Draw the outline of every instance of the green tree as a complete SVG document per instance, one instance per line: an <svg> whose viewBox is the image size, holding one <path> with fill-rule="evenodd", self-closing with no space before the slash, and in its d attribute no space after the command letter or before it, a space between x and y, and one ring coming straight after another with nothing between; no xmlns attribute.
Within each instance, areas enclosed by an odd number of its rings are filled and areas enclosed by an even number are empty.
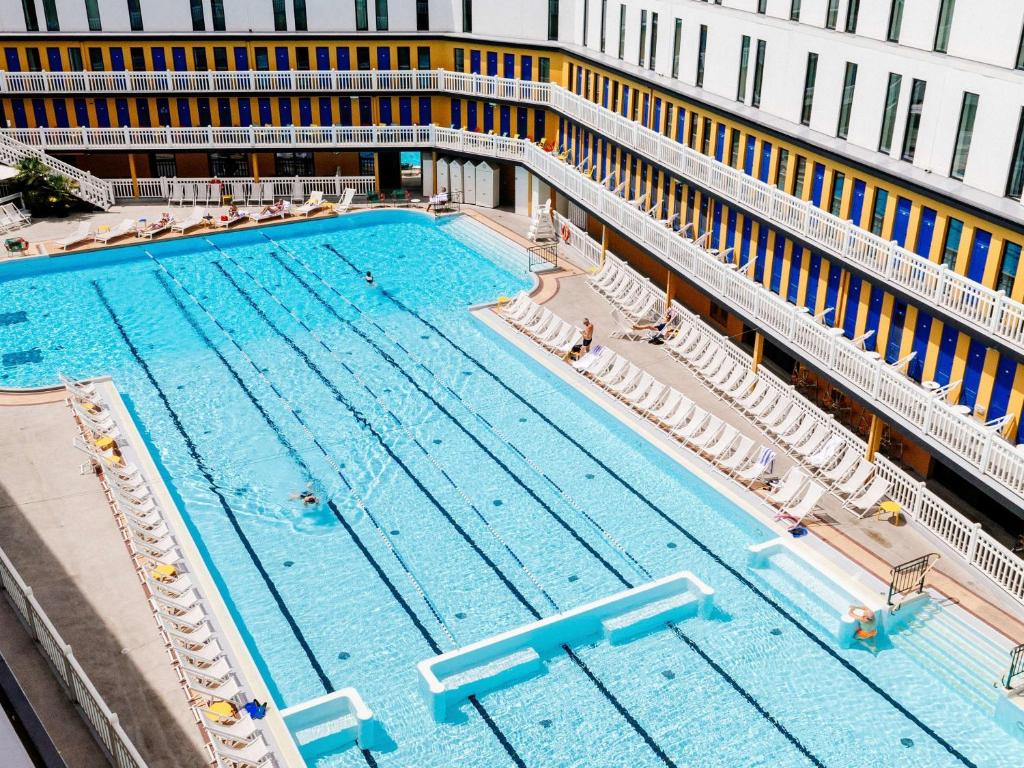
<svg viewBox="0 0 1024 768"><path fill-rule="evenodd" d="M77 182L54 172L38 157L29 156L23 158L16 163L18 174L13 180L13 186L23 194L26 206L36 216L65 216L80 203L74 193Z"/></svg>

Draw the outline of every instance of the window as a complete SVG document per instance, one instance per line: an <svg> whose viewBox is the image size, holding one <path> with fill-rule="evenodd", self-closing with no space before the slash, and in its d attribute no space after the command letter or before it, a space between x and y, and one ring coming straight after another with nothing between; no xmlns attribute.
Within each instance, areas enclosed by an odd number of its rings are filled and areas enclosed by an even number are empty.
<svg viewBox="0 0 1024 768"><path fill-rule="evenodd" d="M98 4L98 0L85 0L86 11L88 27L90 31L102 31L101 19Z"/></svg>
<svg viewBox="0 0 1024 768"><path fill-rule="evenodd" d="M995 289L1005 292L1008 296L1012 291L1013 285L1018 267L1022 249L1021 245L1007 241L1004 244L1000 265L998 281Z"/></svg>
<svg viewBox="0 0 1024 768"><path fill-rule="evenodd" d="M265 47L255 47L254 52L255 68L259 71L265 71L269 70L269 62L268 49Z"/></svg>
<svg viewBox="0 0 1024 768"><path fill-rule="evenodd" d="M828 0L827 11L825 25L827 29L834 30L836 29L838 16L839 4L839 0Z"/></svg>
<svg viewBox="0 0 1024 768"><path fill-rule="evenodd" d="M950 174L955 179L962 180L966 169L979 97L974 93L965 92L960 113Z"/></svg>
<svg viewBox="0 0 1024 768"><path fill-rule="evenodd" d="M218 178L242 178L251 176L249 165L249 154L244 152L228 153L217 152L209 154L211 175Z"/></svg>
<svg viewBox="0 0 1024 768"><path fill-rule="evenodd" d="M207 52L205 48L197 47L192 48L193 58L193 69L196 71L208 71Z"/></svg>
<svg viewBox="0 0 1024 768"><path fill-rule="evenodd" d="M706 116L703 121L703 126L702 145L701 152L706 155L711 155L712 119Z"/></svg>
<svg viewBox="0 0 1024 768"><path fill-rule="evenodd" d="M227 49L224 47L216 47L213 49L214 57L214 67L216 71L228 71L228 66Z"/></svg>
<svg viewBox="0 0 1024 768"><path fill-rule="evenodd" d="M312 152L275 152L275 175L287 177L302 176L313 176L313 159Z"/></svg>
<svg viewBox="0 0 1024 768"><path fill-rule="evenodd" d="M778 163L776 168L775 185L779 190L786 191L786 180L788 167L789 151L784 148L779 148Z"/></svg>
<svg viewBox="0 0 1024 768"><path fill-rule="evenodd" d="M940 5L936 30L934 45L935 52L947 53L948 45L954 10L955 0L941 0Z"/></svg>
<svg viewBox="0 0 1024 768"><path fill-rule="evenodd" d="M845 176L842 172L834 171L832 190L829 211L833 216L842 217L842 200L845 182Z"/></svg>
<svg viewBox="0 0 1024 768"><path fill-rule="evenodd" d="M845 71L843 90L841 96L841 102L837 130L837 137L843 139L847 139L858 69L858 64L847 61Z"/></svg>
<svg viewBox="0 0 1024 768"><path fill-rule="evenodd" d="M369 47L361 46L356 48L357 69L361 71L370 70L370 51Z"/></svg>
<svg viewBox="0 0 1024 768"><path fill-rule="evenodd" d="M468 33L472 33L472 0L462 0L462 16L463 24L462 31Z"/></svg>
<svg viewBox="0 0 1024 768"><path fill-rule="evenodd" d="M368 31L367 0L355 0L355 9L356 31Z"/></svg>
<svg viewBox="0 0 1024 768"><path fill-rule="evenodd" d="M296 31L307 31L307 23L306 0L293 0L293 12L295 28Z"/></svg>
<svg viewBox="0 0 1024 768"><path fill-rule="evenodd" d="M405 46L401 46L397 48L397 68L401 71L406 71L411 69L411 52L409 47Z"/></svg>
<svg viewBox="0 0 1024 768"><path fill-rule="evenodd" d="M698 120L698 116L694 113L691 112L689 136L688 141L688 146L694 149L696 149L697 134L699 125Z"/></svg>
<svg viewBox="0 0 1024 768"><path fill-rule="evenodd" d="M600 48L600 52L604 53L606 49L606 33L607 11L607 0L601 0L600 36L599 42Z"/></svg>
<svg viewBox="0 0 1024 768"><path fill-rule="evenodd" d="M550 59L546 57L539 57L538 61L539 67L539 82L544 83L550 82Z"/></svg>
<svg viewBox="0 0 1024 768"><path fill-rule="evenodd" d="M43 0L43 8L47 31L60 31L58 16L57 15L56 0Z"/></svg>
<svg viewBox="0 0 1024 768"><path fill-rule="evenodd" d="M140 0L127 0L129 16L130 28L133 31L144 31L143 22L140 4Z"/></svg>
<svg viewBox="0 0 1024 768"><path fill-rule="evenodd" d="M90 70L95 71L105 71L104 62L102 49L98 47L90 47L88 50L90 65Z"/></svg>
<svg viewBox="0 0 1024 768"><path fill-rule="evenodd" d="M81 49L76 47L76 48L68 48L69 61L70 69L73 71L83 71L84 67L82 58ZM146 69L143 64L143 69Z"/></svg>
<svg viewBox="0 0 1024 768"><path fill-rule="evenodd" d="M626 26L626 8L625 4L620 4L619 25L618 50L617 56L620 60L624 59L625 36Z"/></svg>
<svg viewBox="0 0 1024 768"><path fill-rule="evenodd" d="M226 25L223 0L210 0L211 4L212 18L214 31L225 31Z"/></svg>
<svg viewBox="0 0 1024 768"><path fill-rule="evenodd" d="M926 86L926 82L914 79L912 88L901 157L905 161L912 162L915 154Z"/></svg>
<svg viewBox="0 0 1024 768"><path fill-rule="evenodd" d="M747 83L747 77L750 42L750 36L743 35L741 41L741 46L736 100L741 103L745 102L745 98Z"/></svg>
<svg viewBox="0 0 1024 768"><path fill-rule="evenodd" d="M25 49L26 58L28 70L32 72L37 72L42 70L39 49L32 47L30 47Z"/></svg>
<svg viewBox="0 0 1024 768"><path fill-rule="evenodd" d="M856 33L859 12L860 0L848 0L847 11L847 15L845 25L845 32L852 34Z"/></svg>
<svg viewBox="0 0 1024 768"><path fill-rule="evenodd" d="M431 67L430 46L421 46L417 48L417 68L420 70L429 70Z"/></svg>
<svg viewBox="0 0 1024 768"><path fill-rule="evenodd" d="M808 54L803 95L801 114L801 124L805 125L809 125L812 112L818 55L812 52Z"/></svg>
<svg viewBox="0 0 1024 768"><path fill-rule="evenodd" d="M672 64L671 75L673 79L678 78L681 40L682 23L681 19L676 18L674 22L673 47Z"/></svg>
<svg viewBox="0 0 1024 768"><path fill-rule="evenodd" d="M741 131L739 129L733 128L730 135L730 146L728 160L728 166L736 167L739 158L740 152Z"/></svg>
<svg viewBox="0 0 1024 768"><path fill-rule="evenodd" d="M559 0L548 0L548 23L547 40L558 40L559 36Z"/></svg>
<svg viewBox="0 0 1024 768"><path fill-rule="evenodd" d="M1023 31L1018 45L1018 49L1014 67L1019 70L1024 70L1024 33Z"/></svg>
<svg viewBox="0 0 1024 768"><path fill-rule="evenodd" d="M273 0L273 7L274 25L275 31L287 31L287 18L284 0Z"/></svg>
<svg viewBox="0 0 1024 768"><path fill-rule="evenodd" d="M175 155L171 154L166 154L158 153L154 155L154 169L158 177L173 178L177 176L176 161Z"/></svg>
<svg viewBox="0 0 1024 768"><path fill-rule="evenodd" d="M707 41L707 25L700 25L699 38L699 45L697 62L696 87L703 87Z"/></svg>
<svg viewBox="0 0 1024 768"><path fill-rule="evenodd" d="M202 0L190 0L190 4L192 27L193 31L205 31L205 24L203 4Z"/></svg>
<svg viewBox="0 0 1024 768"><path fill-rule="evenodd" d="M389 26L388 13L388 0L375 0L375 27L377 31L387 31Z"/></svg>
<svg viewBox="0 0 1024 768"><path fill-rule="evenodd" d="M791 0L790 20L798 22L800 20L801 4L801 0Z"/></svg>
<svg viewBox="0 0 1024 768"><path fill-rule="evenodd" d="M1019 120L1011 163L1007 181L1006 196L1018 200L1024 195L1024 110L1023 108Z"/></svg>
<svg viewBox="0 0 1024 768"><path fill-rule="evenodd" d="M757 14L766 14L767 0L758 0L757 9Z"/></svg>
<svg viewBox="0 0 1024 768"><path fill-rule="evenodd" d="M589 0L583 0L583 14L582 37L582 44L585 48L587 46L588 38L589 12Z"/></svg>
<svg viewBox="0 0 1024 768"><path fill-rule="evenodd" d="M429 31L429 4L428 0L416 0L416 15L417 31Z"/></svg>
<svg viewBox="0 0 1024 768"><path fill-rule="evenodd" d="M904 0L892 0L892 2L888 24L886 41L899 43L904 6Z"/></svg>
<svg viewBox="0 0 1024 768"><path fill-rule="evenodd" d="M303 45L295 48L296 62L296 70L306 71L310 69L310 62L309 49Z"/></svg>
<svg viewBox="0 0 1024 768"><path fill-rule="evenodd" d="M35 0L22 0L22 9L26 27L26 31L34 32L39 30L38 18L36 11Z"/></svg>
<svg viewBox="0 0 1024 768"><path fill-rule="evenodd" d="M454 70L460 73L465 71L465 58L464 49L460 48L454 48Z"/></svg>
<svg viewBox="0 0 1024 768"><path fill-rule="evenodd" d="M886 211L888 199L888 191L878 187L875 192L871 218L870 231L877 236L882 236L884 226L886 218Z"/></svg>
<svg viewBox="0 0 1024 768"><path fill-rule="evenodd" d="M951 269L954 268L960 245L963 227L963 222L951 217L948 220L941 258L942 263Z"/></svg>
<svg viewBox="0 0 1024 768"><path fill-rule="evenodd" d="M133 71L145 71L147 68L145 58L145 52L143 48L139 47L133 47L129 49L131 65Z"/></svg>
<svg viewBox="0 0 1024 768"><path fill-rule="evenodd" d="M640 10L640 16L639 39L639 48L638 65L643 66L646 50L647 18L647 10Z"/></svg>
<svg viewBox="0 0 1024 768"><path fill-rule="evenodd" d="M652 11L651 18L651 32L650 49L648 65L649 69L654 70L656 62L657 43L658 37L658 13Z"/></svg>
<svg viewBox="0 0 1024 768"><path fill-rule="evenodd" d="M762 40L758 40L755 61L753 91L751 102L752 107L759 108L761 100L761 93L766 51L766 41Z"/></svg>
<svg viewBox="0 0 1024 768"><path fill-rule="evenodd" d="M890 73L887 87L886 100L884 108L879 145L879 152L890 154L897 110L901 87L902 76L895 73Z"/></svg>
<svg viewBox="0 0 1024 768"><path fill-rule="evenodd" d="M805 157L797 155L793 188L789 193L802 199L805 180L807 161Z"/></svg>

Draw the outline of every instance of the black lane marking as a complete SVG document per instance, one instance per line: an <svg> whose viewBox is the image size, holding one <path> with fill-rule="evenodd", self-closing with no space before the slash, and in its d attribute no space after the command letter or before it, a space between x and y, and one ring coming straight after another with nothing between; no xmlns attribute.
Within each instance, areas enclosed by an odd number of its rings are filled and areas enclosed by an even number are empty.
<svg viewBox="0 0 1024 768"><path fill-rule="evenodd" d="M440 504L430 492L391 449L369 421L356 409L300 347L272 321L247 292L243 290L219 262L211 262L235 288L257 314L264 320L265 324L300 356L310 369L332 393L337 401L346 407L354 418L375 437L388 454L403 470L431 502L462 536L471 547L534 618L538 620L543 617L500 569ZM628 721L646 743L654 742L650 735L631 717ZM667 760L665 764L672 768L678 768L674 762ZM631 584L620 575L626 585ZM659 757L665 754L659 749ZM610 702L615 703L608 697Z"/></svg>
<svg viewBox="0 0 1024 768"><path fill-rule="evenodd" d="M336 518L385 586L410 619L433 653L437 655L443 653L442 649L389 577L333 501L327 503ZM284 448L290 452L309 478L313 476L308 466L284 434L262 406L234 368L220 352L193 318L171 289L157 273L160 284L172 299L192 327L204 342L218 357L273 431ZM485 722L515 765L526 766L523 761L502 731L481 706L477 706ZM363 749L361 753L370 768L376 768L377 763L368 750ZM235 347L242 350L215 318L215 323ZM328 456L327 451L314 435L313 440L323 455ZM279 397L283 397L274 384L267 379L268 383ZM348 488L352 490L352 485L342 473L341 478ZM295 418L302 424L301 417L289 409ZM434 615L440 622L440 616ZM196 298L192 297L201 306Z"/></svg>
<svg viewBox="0 0 1024 768"><path fill-rule="evenodd" d="M803 624L772 598L723 559L702 541L670 516L643 493L554 422L505 382L494 372L435 325L383 288L377 290L399 308L417 319L504 389L612 477L623 487L767 604L851 674L924 732L963 764L971 768L977 768L976 764L925 723L897 699L836 652L828 643ZM326 243L321 246L336 255L357 274L362 274L358 268L331 245Z"/></svg>
<svg viewBox="0 0 1024 768"><path fill-rule="evenodd" d="M263 565L252 544L244 532L234 512L223 495L194 442L187 432L165 393L158 383L152 371L127 333L98 282L92 281L92 285L126 346L156 392L183 440L189 453L211 490L215 495L227 518L264 582L325 690L329 693L335 690L330 680L321 666L269 574Z"/></svg>

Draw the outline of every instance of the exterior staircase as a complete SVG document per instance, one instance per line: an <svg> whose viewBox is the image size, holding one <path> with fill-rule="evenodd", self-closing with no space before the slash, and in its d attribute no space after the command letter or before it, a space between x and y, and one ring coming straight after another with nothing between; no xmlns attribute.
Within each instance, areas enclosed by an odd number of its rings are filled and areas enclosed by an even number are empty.
<svg viewBox="0 0 1024 768"><path fill-rule="evenodd" d="M74 194L81 199L104 210L109 209L114 203L114 193L113 186L109 181L97 178L91 174L46 154L41 150L16 140L0 132L0 163L13 166L24 157L33 156L38 158L53 171L74 181Z"/></svg>

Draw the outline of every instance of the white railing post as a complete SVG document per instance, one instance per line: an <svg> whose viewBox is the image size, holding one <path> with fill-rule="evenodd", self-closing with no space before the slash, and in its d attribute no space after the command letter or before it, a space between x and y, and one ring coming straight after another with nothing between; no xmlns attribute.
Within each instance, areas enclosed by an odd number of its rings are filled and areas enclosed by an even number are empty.
<svg viewBox="0 0 1024 768"><path fill-rule="evenodd" d="M980 523L975 523L971 526L970 535L965 556L966 560L973 565L978 543L978 534L982 527Z"/></svg>
<svg viewBox="0 0 1024 768"><path fill-rule="evenodd" d="M251 123L248 127L248 137L250 146L255 147L256 145L255 132L255 128Z"/></svg>

